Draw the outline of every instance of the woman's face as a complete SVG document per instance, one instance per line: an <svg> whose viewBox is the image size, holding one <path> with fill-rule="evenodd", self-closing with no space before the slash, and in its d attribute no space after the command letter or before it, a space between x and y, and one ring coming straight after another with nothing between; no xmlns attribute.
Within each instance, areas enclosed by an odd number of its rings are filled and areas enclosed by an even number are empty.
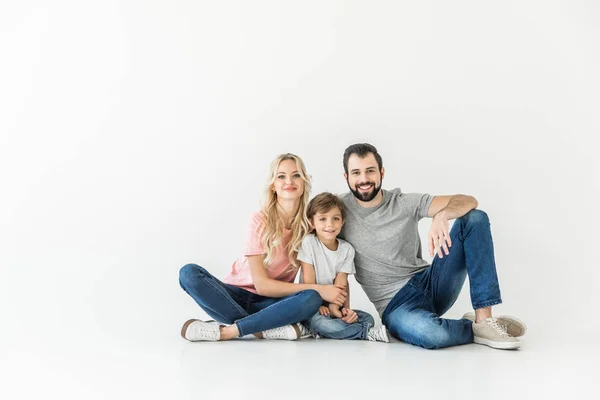
<svg viewBox="0 0 600 400"><path fill-rule="evenodd" d="M304 181L298 171L298 168L294 160L285 160L280 162L277 171L273 185L273 188L276 193L279 200L297 200L304 194Z"/></svg>

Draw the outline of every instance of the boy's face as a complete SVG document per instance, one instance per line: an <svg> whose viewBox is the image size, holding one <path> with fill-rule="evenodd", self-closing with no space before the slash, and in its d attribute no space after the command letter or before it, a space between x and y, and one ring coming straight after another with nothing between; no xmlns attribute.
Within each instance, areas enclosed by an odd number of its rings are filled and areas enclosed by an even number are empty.
<svg viewBox="0 0 600 400"><path fill-rule="evenodd" d="M311 219L311 224L319 238L328 239L335 239L340 232L344 222L342 219L341 212L338 207L333 207L333 208L324 213L318 213Z"/></svg>

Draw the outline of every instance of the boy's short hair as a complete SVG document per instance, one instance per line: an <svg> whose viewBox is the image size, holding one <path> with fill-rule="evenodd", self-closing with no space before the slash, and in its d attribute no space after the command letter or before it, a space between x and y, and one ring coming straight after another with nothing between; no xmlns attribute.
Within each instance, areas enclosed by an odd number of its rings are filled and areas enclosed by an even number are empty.
<svg viewBox="0 0 600 400"><path fill-rule="evenodd" d="M344 204L342 200L337 196L331 193L327 192L323 192L315 196L309 203L307 207L307 217L310 221L318 213L325 213L335 207L339 209L341 214L342 220L345 221L345 213Z"/></svg>

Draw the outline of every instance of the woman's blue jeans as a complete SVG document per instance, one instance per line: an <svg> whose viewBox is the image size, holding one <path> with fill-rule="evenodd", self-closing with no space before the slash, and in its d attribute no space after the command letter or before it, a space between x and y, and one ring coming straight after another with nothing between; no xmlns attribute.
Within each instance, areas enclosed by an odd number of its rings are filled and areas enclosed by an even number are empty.
<svg viewBox="0 0 600 400"><path fill-rule="evenodd" d="M296 323L307 319L316 313L323 301L316 290L306 290L281 298L272 298L259 295L238 287L223 283L212 275L204 268L195 264L188 264L181 268L179 279L181 287L195 300L206 313L218 322L237 325L240 337L270 329Z"/></svg>

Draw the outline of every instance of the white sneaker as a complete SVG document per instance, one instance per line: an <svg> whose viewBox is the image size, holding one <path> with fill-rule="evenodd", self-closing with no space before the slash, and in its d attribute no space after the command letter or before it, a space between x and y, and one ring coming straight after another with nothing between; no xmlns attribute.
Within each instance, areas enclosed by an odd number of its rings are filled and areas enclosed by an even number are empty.
<svg viewBox="0 0 600 400"><path fill-rule="evenodd" d="M303 324L299 323L296 325L298 325L300 332L300 334L299 338L302 339L306 338L315 337Z"/></svg>
<svg viewBox="0 0 600 400"><path fill-rule="evenodd" d="M295 340L298 338L295 330L291 324L286 326L271 329L262 331L263 339L276 340Z"/></svg>
<svg viewBox="0 0 600 400"><path fill-rule="evenodd" d="M381 325L380 327L374 328L376 327L369 328L367 335L367 339L370 341L378 341L382 342L389 343L389 338L387 330L385 326Z"/></svg>
<svg viewBox="0 0 600 400"><path fill-rule="evenodd" d="M262 332L264 340L265 339L294 340L299 339L307 338L312 336L311 332L302 324L297 323L300 333L298 337L296 331L293 326L294 325L289 325L281 327L270 329Z"/></svg>
<svg viewBox="0 0 600 400"><path fill-rule="evenodd" d="M185 339L191 341L219 341L220 335L219 323L215 321L204 321L196 319L190 319L184 323L181 332L181 336Z"/></svg>

